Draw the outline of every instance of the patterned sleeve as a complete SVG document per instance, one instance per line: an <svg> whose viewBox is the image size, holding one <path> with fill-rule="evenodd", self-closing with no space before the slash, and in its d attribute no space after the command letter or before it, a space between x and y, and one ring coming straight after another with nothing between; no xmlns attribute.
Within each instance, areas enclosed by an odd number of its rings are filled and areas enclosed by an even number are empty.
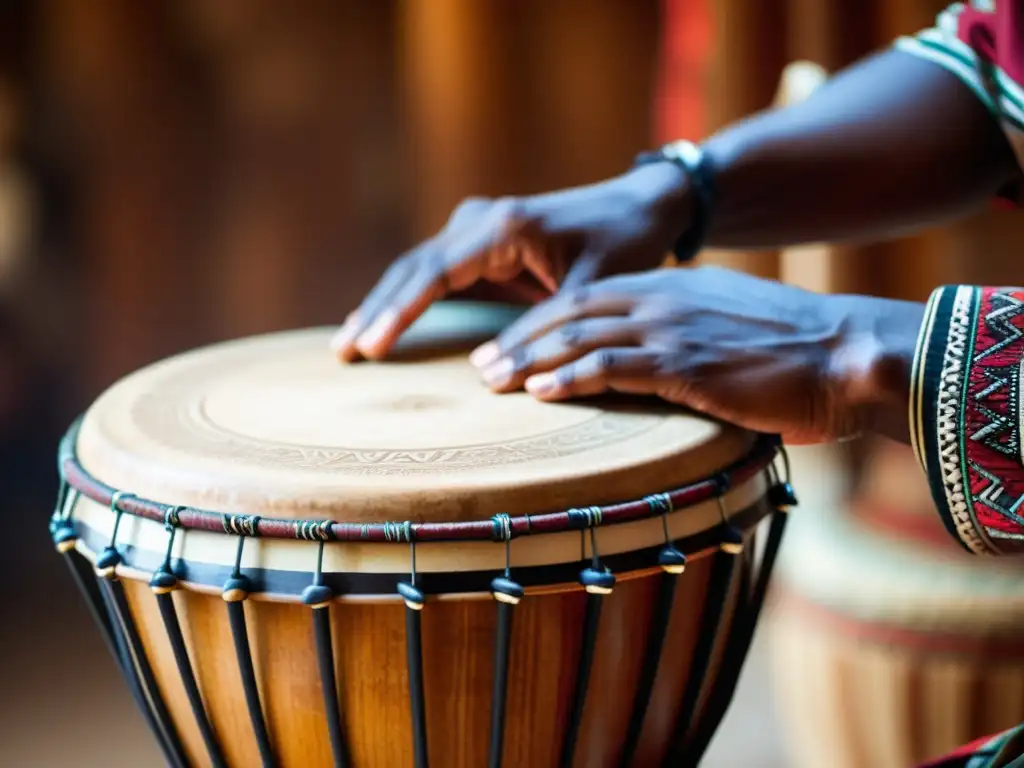
<svg viewBox="0 0 1024 768"><path fill-rule="evenodd" d="M1017 0L976 0L968 3L955 3L940 14L934 27L896 41L895 46L900 50L936 62L960 78L988 108L999 122L1020 164L1024 167L1024 43L1024 3ZM1024 205L1024 185L1018 182L1010 189L1002 190L999 196L1018 205Z"/></svg>
<svg viewBox="0 0 1024 768"><path fill-rule="evenodd" d="M1024 726L1018 726L1000 734L980 739L959 749L943 758L918 767L919 768L1008 768L1012 765L1017 765L1016 761L1024 752Z"/></svg>
<svg viewBox="0 0 1024 768"><path fill-rule="evenodd" d="M1021 390L1024 365L1024 289L962 286L941 286L930 296L917 346L911 379L910 416L912 445L928 479L933 499L949 532L968 550L981 555L1024 554L1024 469L1021 421Z"/></svg>

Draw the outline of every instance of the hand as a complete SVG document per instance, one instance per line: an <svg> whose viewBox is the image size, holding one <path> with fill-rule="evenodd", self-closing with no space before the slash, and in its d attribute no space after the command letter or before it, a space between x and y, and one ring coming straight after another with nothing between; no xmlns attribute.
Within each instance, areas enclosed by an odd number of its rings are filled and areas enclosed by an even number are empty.
<svg viewBox="0 0 1024 768"><path fill-rule="evenodd" d="M667 269L603 280L561 293L530 310L493 341L477 349L470 358L493 390L505 392L524 387L539 400L554 401L612 391L656 396L750 430L779 434L793 444L843 440L867 429L880 429L906 441L906 415L910 367L924 306L866 297L821 295L719 268Z"/></svg>
<svg viewBox="0 0 1024 768"><path fill-rule="evenodd" d="M509 282L524 272L532 274L551 294L608 274L648 269L661 263L678 235L686 229L689 212L688 188L684 172L670 162L642 166L622 176L598 184L529 197L468 200L460 205L442 231L395 261L383 277L332 340L332 347L342 361L384 357L404 330L434 302L449 293L463 290L480 280Z"/></svg>

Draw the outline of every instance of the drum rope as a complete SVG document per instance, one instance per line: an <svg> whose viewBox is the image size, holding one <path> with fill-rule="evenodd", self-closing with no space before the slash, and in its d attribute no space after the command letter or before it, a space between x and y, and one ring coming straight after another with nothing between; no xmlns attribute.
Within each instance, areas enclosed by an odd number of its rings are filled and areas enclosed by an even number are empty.
<svg viewBox="0 0 1024 768"><path fill-rule="evenodd" d="M785 483L791 483L792 477L790 459L787 451L784 446L780 442L777 452L782 458L785 471Z"/></svg>
<svg viewBox="0 0 1024 768"><path fill-rule="evenodd" d="M54 509L51 517L50 528L51 534L55 533L57 529L67 523L70 519L70 515L67 507L67 499L73 492L77 495L77 489L72 489L61 470L59 481L57 497L55 501Z"/></svg>
<svg viewBox="0 0 1024 768"><path fill-rule="evenodd" d="M65 560L73 580L85 599L88 608L117 667L126 675L125 662L119 651L119 647L115 640L114 631L110 616L105 607L105 601L91 565L77 549L79 537L72 520L73 511L80 494L79 490L68 486L62 475L61 482L64 488L59 490L54 516L51 522L51 532L55 547Z"/></svg>
<svg viewBox="0 0 1024 768"><path fill-rule="evenodd" d="M783 457L787 480L782 480L773 462L764 469L770 486L769 498L775 507L759 569L748 599L739 606L733 620L738 626L727 645L721 666L724 672L709 695L705 713L698 725L688 751L687 759L697 766L706 751L732 700L753 640L788 519L788 511L798 503L789 481L788 458ZM744 574L748 576L752 567L752 563L745 568Z"/></svg>
<svg viewBox="0 0 1024 768"><path fill-rule="evenodd" d="M120 638L116 636L112 618L107 608L106 600L91 563L76 549L79 537L72 520L73 511L81 492L77 489L69 486L61 472L61 483L63 488L59 489L54 518L51 522L51 531L56 549L62 556L76 585L84 598L88 609L117 667L125 677L130 691L142 709L142 699L126 666L127 661L121 650ZM162 738L157 731L150 712L144 709L142 713L162 746Z"/></svg>
<svg viewBox="0 0 1024 768"><path fill-rule="evenodd" d="M74 529L72 520L74 508L82 494L78 489L69 485L62 475L58 490L58 494L51 520L50 527L51 535L59 537L71 542L72 548L78 537ZM58 541L58 550L63 552Z"/></svg>
<svg viewBox="0 0 1024 768"><path fill-rule="evenodd" d="M425 605L425 595L417 586L416 550L412 523L408 520L402 524L387 524L385 531L389 541L401 541L403 536L410 544L410 582L399 582L396 589L406 605L406 655L414 761L415 768L428 768L428 756L422 644L421 613Z"/></svg>
<svg viewBox="0 0 1024 768"><path fill-rule="evenodd" d="M124 499L130 497L130 494L120 491L114 493L111 499L110 507L115 516L115 520L111 536L111 541L107 548L116 551L115 544L124 512L120 507L120 502Z"/></svg>
<svg viewBox="0 0 1024 768"><path fill-rule="evenodd" d="M669 751L662 765L666 768L690 767L697 764L687 752L701 695L711 674L711 665L715 649L719 646L733 581L745 562L739 555L744 551L744 540L742 534L731 522L728 510L721 494L716 499L720 520L721 539L712 561L709 585L702 612L706 626L702 630L692 657L691 671L684 689L680 708L677 714ZM718 476L716 482L726 485L729 477Z"/></svg>
<svg viewBox="0 0 1024 768"><path fill-rule="evenodd" d="M511 517L505 513L499 513L492 517L492 521L494 525L494 537L495 541L504 542L505 552L505 567L504 574L507 579L510 575L510 548L512 536Z"/></svg>
<svg viewBox="0 0 1024 768"><path fill-rule="evenodd" d="M189 764L184 754L181 740L158 687L131 612L131 608L117 573L117 567L123 562L116 543L124 513L122 502L133 495L119 491L111 495L110 508L115 517L109 542L95 562L96 573L101 583L101 593L114 629L114 637L123 660L122 666L137 701L171 765L175 768L186 768Z"/></svg>
<svg viewBox="0 0 1024 768"><path fill-rule="evenodd" d="M732 522L729 516L723 496L718 496L716 500L723 532L722 540L719 545L721 551L733 556L743 553L745 542L742 534Z"/></svg>
<svg viewBox="0 0 1024 768"><path fill-rule="evenodd" d="M170 507L165 514L164 528L169 534L164 560L160 570L173 576L173 572L171 567L172 551L176 536L177 529L180 523L180 519L179 515L183 507Z"/></svg>
<svg viewBox="0 0 1024 768"><path fill-rule="evenodd" d="M328 519L316 521L312 520L296 520L294 523L294 534L296 539L308 541L316 541L323 542L333 539L333 526L336 525L336 521Z"/></svg>
<svg viewBox="0 0 1024 768"><path fill-rule="evenodd" d="M342 721L337 689L330 611L331 602L334 596L333 590L323 583L323 565L325 544L329 535L330 521L324 521L320 524L307 528L303 533L303 538L318 540L316 563L311 585L303 589L302 602L311 608L318 669L327 725L335 768L345 768L350 764Z"/></svg>
<svg viewBox="0 0 1024 768"><path fill-rule="evenodd" d="M492 692L492 701L488 761L487 768L500 768L503 758L506 719L507 697L513 611L525 594L523 587L511 579L511 544L512 534L511 517L505 513L499 513L492 518L495 540L504 543L505 561L503 575L492 579L491 590L497 606L497 621L495 633Z"/></svg>
<svg viewBox="0 0 1024 768"><path fill-rule="evenodd" d="M401 543L403 540L412 543L412 525L410 521L407 521L403 524L385 521L382 525L385 541Z"/></svg>
<svg viewBox="0 0 1024 768"><path fill-rule="evenodd" d="M596 653L596 644L604 598L612 593L617 579L609 569L601 564L597 543L596 528L603 520L603 511L601 507L592 506L584 508L569 510L569 517L581 531L581 562L586 562L586 535L589 530L591 547L590 565L581 571L579 579L587 594L584 615L584 621L574 693L559 765L568 768L573 763L589 687L591 672Z"/></svg>
<svg viewBox="0 0 1024 768"><path fill-rule="evenodd" d="M172 594L178 587L178 580L172 569L172 554L180 519L180 512L185 508L178 506L167 507L164 517L164 528L169 535L163 562L150 580L150 588L154 594L163 624L192 713L211 762L213 768L226 768L227 763L221 750L213 727L205 708L185 642Z"/></svg>
<svg viewBox="0 0 1024 768"><path fill-rule="evenodd" d="M70 488L65 497L62 522L66 524L70 524L72 520L75 506L82 492L75 488Z"/></svg>
<svg viewBox="0 0 1024 768"><path fill-rule="evenodd" d="M655 603L648 630L648 638L619 765L623 768L629 768L633 763L652 696L663 649L667 635L679 577L684 573L687 562L686 556L678 549L670 533L667 516L675 510L671 497L663 493L648 496L644 499L653 513L660 516L664 538L664 546L659 554L658 561L662 571Z"/></svg>
<svg viewBox="0 0 1024 768"><path fill-rule="evenodd" d="M259 523L262 517L257 515L231 514L227 513L222 515L222 522L224 533L236 535L243 537L255 537L259 535Z"/></svg>
<svg viewBox="0 0 1024 768"><path fill-rule="evenodd" d="M242 561L245 543L248 537L257 535L260 515L247 515L222 514L222 525L226 533L233 533L239 537L232 571L222 590L222 598L225 602L239 672L253 733L264 768L270 768L276 764L264 715L254 668L248 634L246 617L243 604L255 587L251 579L242 572Z"/></svg>

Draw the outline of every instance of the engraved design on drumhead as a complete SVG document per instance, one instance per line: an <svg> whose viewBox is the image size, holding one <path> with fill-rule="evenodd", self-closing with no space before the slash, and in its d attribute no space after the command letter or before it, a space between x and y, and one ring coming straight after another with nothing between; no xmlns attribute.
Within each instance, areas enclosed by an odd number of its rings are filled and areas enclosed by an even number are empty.
<svg viewBox="0 0 1024 768"><path fill-rule="evenodd" d="M376 448L298 444L244 434L214 420L207 406L212 382L238 368L231 354L218 359L203 360L201 364L173 369L139 395L130 408L130 419L149 439L174 450L260 467L282 468L362 475L397 475L444 473L554 459L586 452L634 437L658 426L667 417L663 414L619 408L612 410L593 410L580 421L538 434L510 438L502 441L453 446L422 447L384 446ZM403 410L421 408L434 402L431 395L408 394L397 401Z"/></svg>

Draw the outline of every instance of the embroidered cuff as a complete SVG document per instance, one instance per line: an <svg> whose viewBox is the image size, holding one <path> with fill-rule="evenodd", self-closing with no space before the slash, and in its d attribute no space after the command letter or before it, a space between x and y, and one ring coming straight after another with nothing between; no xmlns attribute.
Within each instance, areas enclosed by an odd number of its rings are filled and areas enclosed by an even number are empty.
<svg viewBox="0 0 1024 768"><path fill-rule="evenodd" d="M986 288L970 286L945 286L934 291L929 301L918 342L911 381L910 418L912 444L929 482L932 494L946 527L968 550L978 554L1024 554L1024 466L1022 462L1020 390L1024 360L1024 288Z"/></svg>

